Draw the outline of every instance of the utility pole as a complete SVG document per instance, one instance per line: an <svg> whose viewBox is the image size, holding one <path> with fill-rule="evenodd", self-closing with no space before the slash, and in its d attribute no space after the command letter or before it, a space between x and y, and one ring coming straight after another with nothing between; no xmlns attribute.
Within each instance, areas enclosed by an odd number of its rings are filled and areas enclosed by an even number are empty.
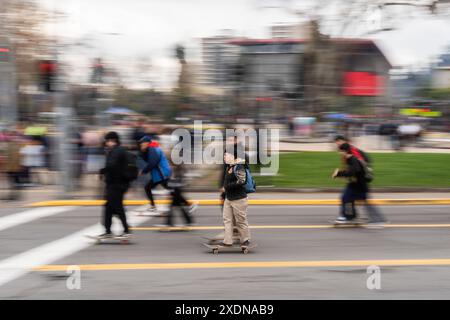
<svg viewBox="0 0 450 320"><path fill-rule="evenodd" d="M16 74L14 56L14 51L11 44L7 30L3 24L4 24L5 19L3 18L4 12L0 12L0 121L5 122L12 127L15 128L17 120L17 89Z"/></svg>

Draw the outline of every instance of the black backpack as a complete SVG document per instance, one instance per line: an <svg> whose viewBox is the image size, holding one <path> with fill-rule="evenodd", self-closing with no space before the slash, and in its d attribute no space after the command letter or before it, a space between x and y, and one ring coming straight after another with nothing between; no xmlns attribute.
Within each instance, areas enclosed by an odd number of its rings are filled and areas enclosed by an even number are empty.
<svg viewBox="0 0 450 320"><path fill-rule="evenodd" d="M360 159L357 159L357 160L361 166L362 169L364 174L364 178L367 183L369 183L373 181L374 179L373 171L371 167L364 161Z"/></svg>
<svg viewBox="0 0 450 320"><path fill-rule="evenodd" d="M127 151L126 152L126 166L124 171L124 175L125 179L129 182L131 182L137 179L138 178L139 170L137 164L137 157L134 153Z"/></svg>

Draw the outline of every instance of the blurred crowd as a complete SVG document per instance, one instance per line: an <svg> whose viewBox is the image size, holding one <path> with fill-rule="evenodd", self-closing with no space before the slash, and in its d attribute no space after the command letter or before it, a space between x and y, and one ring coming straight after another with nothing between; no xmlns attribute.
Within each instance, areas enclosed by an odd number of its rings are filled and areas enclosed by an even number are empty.
<svg viewBox="0 0 450 320"><path fill-rule="evenodd" d="M61 164L58 156L61 152L58 139L64 139L61 134L49 126L35 125L20 125L13 129L7 128L0 132L0 178L4 181L2 189L6 189L10 191L8 195L4 196L5 200L20 200L20 191L25 188L47 185L57 185L62 184L61 178L58 174L59 169L62 164L65 170L70 170L70 182L72 191L76 191L83 187L83 179L93 176L97 176L105 161L104 136L107 130L94 127L85 127L73 128L68 134L68 140L63 142L67 146L65 150L70 150L69 156L64 159L66 163ZM157 142L165 152L169 150L171 143L171 134L172 130L160 125L148 125L141 121L136 121L133 125L114 127L122 136L126 149L137 151L137 141L147 135ZM96 193L100 194L100 182Z"/></svg>

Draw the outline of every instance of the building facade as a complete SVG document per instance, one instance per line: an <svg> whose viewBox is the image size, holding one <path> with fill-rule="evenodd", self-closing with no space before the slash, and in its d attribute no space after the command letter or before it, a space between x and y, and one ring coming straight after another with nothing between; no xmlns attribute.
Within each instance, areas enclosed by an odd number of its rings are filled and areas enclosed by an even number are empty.
<svg viewBox="0 0 450 320"><path fill-rule="evenodd" d="M281 39L255 40L237 40L230 42L241 49L240 62L245 70L240 90L248 96L256 98L267 97L276 98L283 97L300 99L304 103L309 103L304 99L315 99L325 97L369 97L374 101L385 104L389 96L389 71L391 66L381 51L372 40L360 39L326 39L311 50L311 42L306 39Z"/></svg>

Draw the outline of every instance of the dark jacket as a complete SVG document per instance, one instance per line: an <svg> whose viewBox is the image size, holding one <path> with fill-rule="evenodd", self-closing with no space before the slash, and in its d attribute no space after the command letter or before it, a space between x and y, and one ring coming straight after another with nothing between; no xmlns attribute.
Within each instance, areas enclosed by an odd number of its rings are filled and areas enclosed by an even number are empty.
<svg viewBox="0 0 450 320"><path fill-rule="evenodd" d="M365 178L365 174L364 169L360 161L353 155L346 160L346 169L341 170L337 173L337 177L347 177L349 180L348 187L352 188L354 191L358 192L367 193L369 189L368 184Z"/></svg>
<svg viewBox="0 0 450 320"><path fill-rule="evenodd" d="M222 167L222 171L219 182L219 187L221 187L224 185L225 175L226 177L227 164L224 163ZM243 146L240 142L239 144L234 144L233 147L234 157L235 159L238 158L238 150L239 148L243 148ZM249 164L249 156L245 153L244 152L245 161L245 165L248 166Z"/></svg>
<svg viewBox="0 0 450 320"><path fill-rule="evenodd" d="M124 175L124 172L126 168L126 164L127 159L126 152L125 148L119 145L112 148L112 149L107 151L105 166L104 168L100 170L100 174L103 174L104 176L105 183L109 185L117 185L128 186L129 184L127 180Z"/></svg>
<svg viewBox="0 0 450 320"><path fill-rule="evenodd" d="M362 160L368 164L372 163L371 162L371 160L367 153L362 150L357 148L352 145L350 145L351 147L351 153L356 157L361 160Z"/></svg>
<svg viewBox="0 0 450 320"><path fill-rule="evenodd" d="M246 182L246 177L245 164L237 164L235 165L228 165L225 173L224 180L225 198L231 201L235 200L239 200L247 197L245 186Z"/></svg>

